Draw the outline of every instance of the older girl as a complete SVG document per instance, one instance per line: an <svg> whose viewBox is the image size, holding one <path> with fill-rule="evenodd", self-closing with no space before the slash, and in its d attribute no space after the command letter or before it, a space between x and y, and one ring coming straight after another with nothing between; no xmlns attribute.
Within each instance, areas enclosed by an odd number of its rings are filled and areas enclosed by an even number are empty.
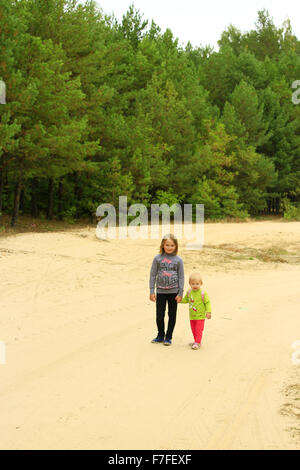
<svg viewBox="0 0 300 470"><path fill-rule="evenodd" d="M184 270L182 258L177 255L178 251L178 241L172 234L168 234L162 239L160 247L160 253L154 258L151 269L149 285L150 289L150 300L156 303L156 322L158 330L157 337L152 340L152 343L162 343L167 346L172 345L172 337L176 322L177 306L182 300L184 285ZM166 307L168 302L168 325L166 333L164 320ZM156 286L156 295L155 293Z"/></svg>

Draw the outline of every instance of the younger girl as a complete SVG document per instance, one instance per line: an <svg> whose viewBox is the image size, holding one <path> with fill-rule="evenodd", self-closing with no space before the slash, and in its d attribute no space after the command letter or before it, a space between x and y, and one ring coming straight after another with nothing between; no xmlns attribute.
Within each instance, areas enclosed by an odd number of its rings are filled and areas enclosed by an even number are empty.
<svg viewBox="0 0 300 470"><path fill-rule="evenodd" d="M167 346L172 345L172 336L176 321L177 306L182 300L184 285L184 271L182 258L177 255L178 249L178 241L172 234L168 234L162 239L160 247L160 253L154 258L151 269L149 285L150 289L150 300L156 303L156 322L158 330L157 337L151 343L163 343ZM166 306L168 302L168 327L166 333L164 321ZM155 285L156 287L156 295L155 292Z"/></svg>
<svg viewBox="0 0 300 470"><path fill-rule="evenodd" d="M192 331L194 338L194 343L191 344L192 349L199 349L201 343L204 327L205 319L211 319L211 307L210 300L206 292L202 288L203 281L201 275L197 273L190 274L189 283L191 288L182 300L182 303L189 303L190 322Z"/></svg>

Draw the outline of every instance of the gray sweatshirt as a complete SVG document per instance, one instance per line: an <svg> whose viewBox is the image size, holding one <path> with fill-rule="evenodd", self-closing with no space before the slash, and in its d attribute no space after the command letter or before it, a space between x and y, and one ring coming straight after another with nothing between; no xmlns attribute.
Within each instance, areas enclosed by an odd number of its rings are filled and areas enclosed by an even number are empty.
<svg viewBox="0 0 300 470"><path fill-rule="evenodd" d="M149 284L150 290L150 294L154 294L156 284L157 293L178 293L178 295L183 296L184 284L184 273L183 262L181 258L177 255L160 254L154 257L151 269L150 276Z"/></svg>

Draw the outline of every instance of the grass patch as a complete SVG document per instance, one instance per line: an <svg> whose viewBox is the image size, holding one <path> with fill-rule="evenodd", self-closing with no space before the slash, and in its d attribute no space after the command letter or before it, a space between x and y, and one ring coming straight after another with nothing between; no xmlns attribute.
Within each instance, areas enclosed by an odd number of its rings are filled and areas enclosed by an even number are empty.
<svg viewBox="0 0 300 470"><path fill-rule="evenodd" d="M205 245L203 250L215 250L215 256L223 256L223 262L234 261L252 261L257 260L263 263L287 263L296 264L300 263L300 252L289 251L285 248L276 245L263 249L238 246L230 244L221 244L219 245Z"/></svg>
<svg viewBox="0 0 300 470"><path fill-rule="evenodd" d="M0 237L6 237L16 235L20 233L35 233L58 232L71 231L75 229L80 229L89 227L96 228L96 224L91 224L89 220L79 220L75 223L67 221L38 219L26 216L20 216L17 223L15 227L11 227L10 223L11 217L6 215L2 215L0 221Z"/></svg>

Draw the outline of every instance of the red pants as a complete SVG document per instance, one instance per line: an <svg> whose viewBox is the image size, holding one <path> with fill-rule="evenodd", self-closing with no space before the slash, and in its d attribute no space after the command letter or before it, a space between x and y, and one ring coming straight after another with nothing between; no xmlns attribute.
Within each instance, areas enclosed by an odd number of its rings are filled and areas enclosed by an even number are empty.
<svg viewBox="0 0 300 470"><path fill-rule="evenodd" d="M195 342L199 344L201 343L204 327L205 319L201 320L190 320L192 332L194 337Z"/></svg>

